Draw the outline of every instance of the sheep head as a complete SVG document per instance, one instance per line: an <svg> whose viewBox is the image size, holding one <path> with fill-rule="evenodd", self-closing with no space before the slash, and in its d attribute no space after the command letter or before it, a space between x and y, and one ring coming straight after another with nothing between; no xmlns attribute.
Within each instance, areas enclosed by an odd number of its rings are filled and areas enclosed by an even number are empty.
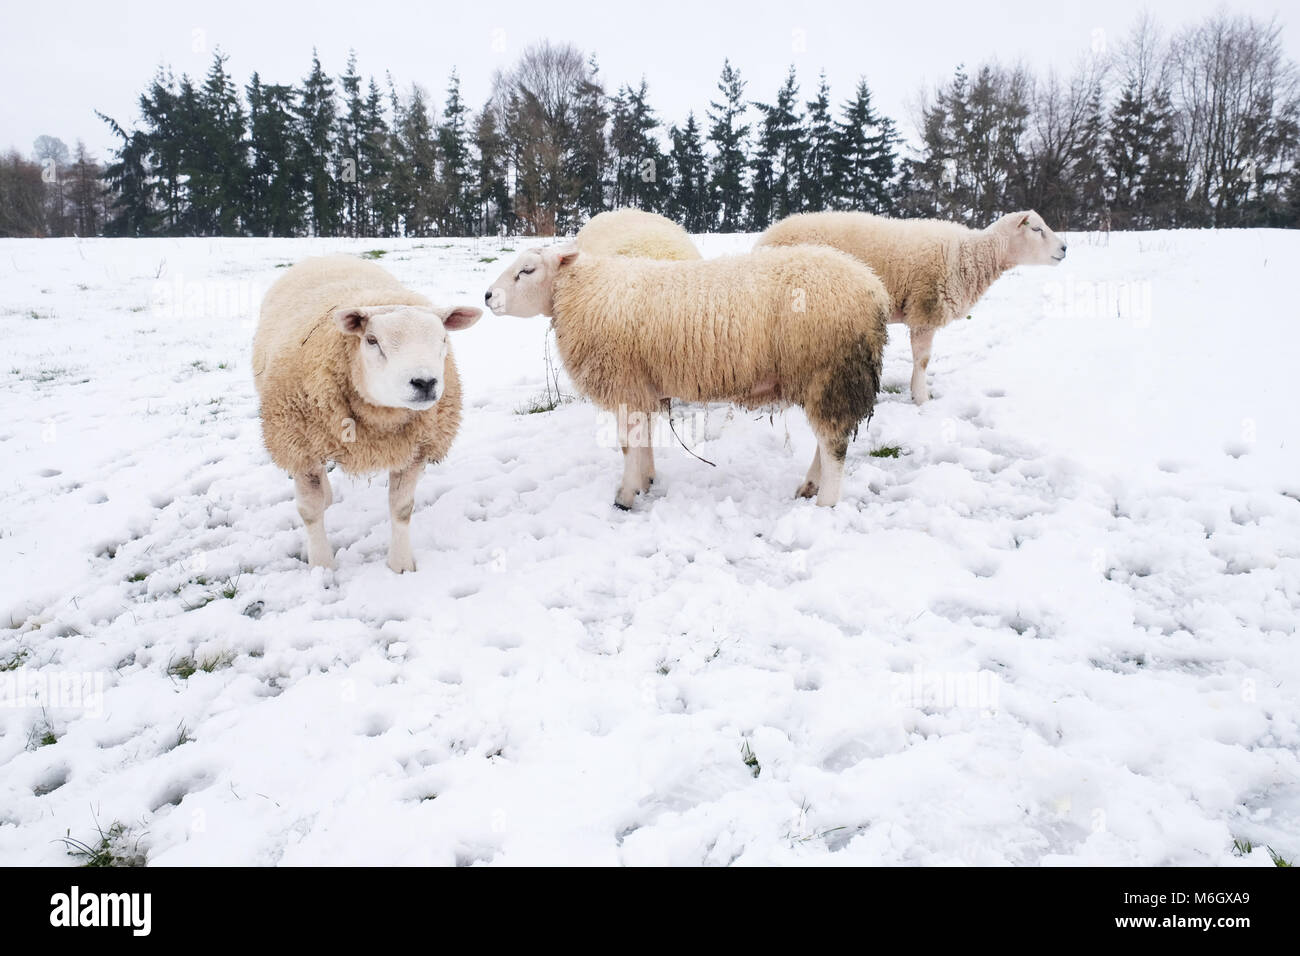
<svg viewBox="0 0 1300 956"><path fill-rule="evenodd" d="M1056 265L1065 258L1067 246L1065 242L1048 227L1042 217L1032 210L1010 213L997 221L989 229L997 231L1006 238L1008 247L1007 256L1009 265L1029 264L1034 265Z"/></svg>
<svg viewBox="0 0 1300 956"><path fill-rule="evenodd" d="M445 369L449 348L447 332L468 328L480 318L483 310L469 306L437 307L428 308L405 305L344 306L333 311L331 317L334 328L354 340L349 342L352 353L350 372L352 383L362 398L374 405L423 411L433 406L444 395L446 379Z"/></svg>
<svg viewBox="0 0 1300 956"><path fill-rule="evenodd" d="M521 253L485 293L485 302L494 314L528 318L537 315L552 315L554 296L554 282L560 270L574 261L579 254L576 246L570 243L560 246L531 248Z"/></svg>

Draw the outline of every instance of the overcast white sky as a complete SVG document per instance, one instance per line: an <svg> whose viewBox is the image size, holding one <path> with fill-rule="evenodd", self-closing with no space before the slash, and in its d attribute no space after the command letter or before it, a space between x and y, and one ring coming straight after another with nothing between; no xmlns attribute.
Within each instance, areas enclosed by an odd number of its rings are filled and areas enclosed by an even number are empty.
<svg viewBox="0 0 1300 956"><path fill-rule="evenodd" d="M440 107L449 69L458 67L467 100L476 108L486 97L493 70L509 65L525 46L541 38L570 42L599 58L607 89L647 77L652 104L665 122L681 122L690 108L702 113L711 97L725 56L742 71L750 98L769 100L792 62L799 69L801 92L810 96L824 67L837 103L847 97L860 74L866 77L881 107L909 137L914 133L910 110L920 88L944 80L958 63L1023 59L1038 71L1057 63L1066 69L1099 39L1113 44L1125 34L1137 10L1128 0L1012 0L901 2L718 2L669 0L522 2L388 3L381 0L319 0L311 5L241 0L194 4L145 0L106 3L74 0L59 4L7 2L0 24L0 146L30 154L35 137L46 132L73 144L80 137L102 158L114 140L92 111L98 109L129 125L137 119L136 99L160 63L201 78L214 49L221 47L241 88L255 68L269 81L296 82L307 72L313 45L331 74L343 72L349 48L356 48L362 75L392 73L401 89L420 82ZM1146 6L1169 31L1220 7L1219 0L1163 0ZM1284 19L1287 52L1300 61L1300 34L1275 0L1235 0L1226 9Z"/></svg>

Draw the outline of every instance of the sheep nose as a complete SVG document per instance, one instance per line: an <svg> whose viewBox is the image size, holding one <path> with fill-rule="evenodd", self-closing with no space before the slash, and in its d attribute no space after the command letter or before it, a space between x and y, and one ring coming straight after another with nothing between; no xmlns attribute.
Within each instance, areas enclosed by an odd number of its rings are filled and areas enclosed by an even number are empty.
<svg viewBox="0 0 1300 956"><path fill-rule="evenodd" d="M485 304L490 304L493 294L493 290L488 290L485 294L484 298Z"/></svg>
<svg viewBox="0 0 1300 956"><path fill-rule="evenodd" d="M411 378L410 384L418 395L428 396L433 394L437 384L437 378Z"/></svg>

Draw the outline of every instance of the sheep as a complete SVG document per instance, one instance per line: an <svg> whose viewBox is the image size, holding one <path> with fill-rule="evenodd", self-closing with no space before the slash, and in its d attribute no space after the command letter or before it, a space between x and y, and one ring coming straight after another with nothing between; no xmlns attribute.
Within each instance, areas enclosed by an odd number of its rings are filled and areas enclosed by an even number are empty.
<svg viewBox="0 0 1300 956"><path fill-rule="evenodd" d="M687 233L682 227L663 216L633 208L625 208L597 214L580 229L573 242L579 250L591 254L680 261L698 260L702 257ZM647 442L640 450L647 483L653 482L655 471L653 448Z"/></svg>
<svg viewBox="0 0 1300 956"><path fill-rule="evenodd" d="M748 407L795 404L803 407L819 444L798 495L828 507L838 503L848 442L862 420L871 417L878 388L890 299L873 272L846 254L825 247L769 248L737 256L678 262L594 256L569 246L525 250L487 292L484 299L495 315L552 315L560 355L576 387L600 407L616 413L625 454L624 473L614 504L625 511L649 485L648 433L643 442L627 433L629 420L648 421L664 400L729 401Z"/></svg>
<svg viewBox="0 0 1300 956"><path fill-rule="evenodd" d="M594 255L606 255L681 261L702 259L701 255L683 228L665 217L633 208L625 208L601 213L587 222L579 231L573 242L579 250Z"/></svg>
<svg viewBox="0 0 1300 956"><path fill-rule="evenodd" d="M926 377L934 331L968 312L1000 274L1019 264L1057 265L1065 256L1067 246L1033 210L1006 214L984 230L974 230L956 223L936 220L895 220L859 212L828 212L794 215L774 225L758 239L758 247L783 246L811 243L828 245L848 253L877 271L892 299L891 322L902 322L909 328L913 361L911 393L914 402L921 405L930 398Z"/></svg>
<svg viewBox="0 0 1300 956"><path fill-rule="evenodd" d="M295 482L297 509L306 527L309 565L334 567L333 554L324 529L323 516L334 497L324 468L331 460L349 475L388 470L391 531L388 566L397 573L416 570L409 539L415 487L425 462L438 462L446 455L458 429L461 412L460 383L446 332L471 327L483 312L471 306L439 307L406 288L381 267L347 255L305 259L292 267L265 293L253 345L254 382L259 397L264 443L274 463L289 473Z"/></svg>

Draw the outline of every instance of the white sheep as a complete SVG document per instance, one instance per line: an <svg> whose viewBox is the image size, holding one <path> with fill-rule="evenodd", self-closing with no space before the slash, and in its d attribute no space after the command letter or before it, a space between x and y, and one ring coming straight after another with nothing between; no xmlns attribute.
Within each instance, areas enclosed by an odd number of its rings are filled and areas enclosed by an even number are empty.
<svg viewBox="0 0 1300 956"><path fill-rule="evenodd" d="M334 566L322 518L333 497L325 466L331 460L347 473L366 474L388 469L392 534L387 565L396 572L415 570L409 539L415 487L425 463L443 459L459 427L461 406L460 384L446 332L470 327L483 312L471 306L439 307L404 287L384 269L348 255L306 259L292 267L266 292L253 345L254 382L260 399L264 441L273 461L294 478L298 510L306 527L310 565Z"/></svg>
<svg viewBox="0 0 1300 956"><path fill-rule="evenodd" d="M610 255L680 261L701 259L700 254L687 233L682 227L663 216L633 208L626 208L600 213L587 222L579 231L573 242L580 251L595 255Z"/></svg>
<svg viewBox="0 0 1300 956"><path fill-rule="evenodd" d="M588 255L570 246L525 250L484 296L493 313L528 317L540 314L552 315L561 357L576 387L599 406L618 415L625 456L624 476L614 503L625 510L650 483L648 432L640 443L627 434L629 420L649 421L664 400L728 401L751 407L792 403L804 408L819 445L799 494L829 506L838 502L848 440L874 407L889 312L889 296L873 272L849 256L827 247L769 248L743 255L696 261L668 261Z"/></svg>
<svg viewBox="0 0 1300 956"><path fill-rule="evenodd" d="M758 239L759 248L814 243L838 248L870 266L880 277L892 298L891 321L905 323L909 327L913 360L911 395L918 405L930 399L926 377L934 331L968 312L990 286L1005 271L1019 264L1057 265L1066 255L1066 245L1033 210L1008 214L981 231L955 223L936 220L896 220L859 212L825 212L794 215L772 226Z"/></svg>

